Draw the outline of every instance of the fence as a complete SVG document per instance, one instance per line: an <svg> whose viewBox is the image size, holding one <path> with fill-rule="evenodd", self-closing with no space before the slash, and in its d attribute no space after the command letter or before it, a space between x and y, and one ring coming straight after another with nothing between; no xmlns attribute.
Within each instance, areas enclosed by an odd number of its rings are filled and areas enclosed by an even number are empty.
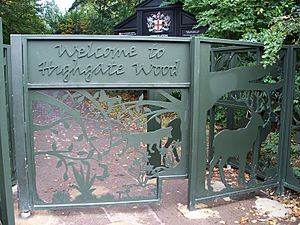
<svg viewBox="0 0 300 225"><path fill-rule="evenodd" d="M39 209L56 209L74 207L89 207L138 203L157 203L160 199L164 179L189 178L188 205L192 210L196 202L274 187L283 192L285 187L299 191L298 151L299 145L299 89L293 90L299 54L299 46L284 46L277 64L264 68L260 63L262 46L254 43L202 38L159 38L152 40L146 37L65 36L13 35L11 41L13 105L13 128L17 167L17 179L19 191L19 207L22 212Z"/></svg>

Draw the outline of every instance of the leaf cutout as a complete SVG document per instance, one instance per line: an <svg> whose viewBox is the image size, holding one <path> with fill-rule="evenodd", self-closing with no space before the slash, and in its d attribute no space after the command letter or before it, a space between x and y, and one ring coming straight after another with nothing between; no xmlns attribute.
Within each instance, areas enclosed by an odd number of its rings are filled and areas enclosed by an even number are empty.
<svg viewBox="0 0 300 225"><path fill-rule="evenodd" d="M101 90L100 93L100 99L98 100L103 101L107 101L109 99L104 90Z"/></svg>
<svg viewBox="0 0 300 225"><path fill-rule="evenodd" d="M93 136L88 139L91 141L98 140L99 138L97 136Z"/></svg>
<svg viewBox="0 0 300 225"><path fill-rule="evenodd" d="M139 96L139 101L142 101L144 99L144 95L142 93L140 97Z"/></svg>
<svg viewBox="0 0 300 225"><path fill-rule="evenodd" d="M73 143L72 142L68 148L68 151L72 151L74 147Z"/></svg>
<svg viewBox="0 0 300 225"><path fill-rule="evenodd" d="M82 135L84 134L80 134L78 137L78 141L82 141L84 136Z"/></svg>
<svg viewBox="0 0 300 225"><path fill-rule="evenodd" d="M53 142L51 148L52 146L52 151L57 151L57 146L56 142Z"/></svg>
<svg viewBox="0 0 300 225"><path fill-rule="evenodd" d="M91 159L93 157L94 153L94 151L90 151L87 156L88 159Z"/></svg>
<svg viewBox="0 0 300 225"><path fill-rule="evenodd" d="M64 181L67 181L68 180L68 176L67 173L64 173L63 177Z"/></svg>
<svg viewBox="0 0 300 225"><path fill-rule="evenodd" d="M78 185L79 186L83 186L84 182L84 177L80 175L74 166L72 166L74 176L76 181ZM80 166L82 170L82 166L80 164ZM81 193L80 187L79 190Z"/></svg>
<svg viewBox="0 0 300 225"><path fill-rule="evenodd" d="M66 129L69 129L70 127L69 123L65 121L64 120L63 124Z"/></svg>
<svg viewBox="0 0 300 225"><path fill-rule="evenodd" d="M74 162L70 162L66 165L71 166L75 165L75 163Z"/></svg>
<svg viewBox="0 0 300 225"><path fill-rule="evenodd" d="M82 156L88 154L86 151L81 151L77 152L78 157L79 156Z"/></svg>
<svg viewBox="0 0 300 225"><path fill-rule="evenodd" d="M56 165L56 168L60 168L62 166L63 162L63 160L59 160Z"/></svg>

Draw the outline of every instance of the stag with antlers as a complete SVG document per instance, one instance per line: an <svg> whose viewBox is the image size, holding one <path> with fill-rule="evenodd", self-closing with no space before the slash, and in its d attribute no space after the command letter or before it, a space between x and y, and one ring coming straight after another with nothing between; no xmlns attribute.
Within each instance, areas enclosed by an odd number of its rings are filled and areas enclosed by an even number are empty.
<svg viewBox="0 0 300 225"><path fill-rule="evenodd" d="M208 185L208 189L212 191L211 182L213 172L213 168L218 164L219 171L221 179L228 190L230 188L225 179L223 168L227 161L230 157L234 157L238 158L239 162L239 169L238 180L239 184L244 183L244 175L246 164L247 155L253 148L253 146L256 141L261 128L265 126L269 122L268 120L264 123L261 113L269 107L268 104L270 100L269 97L267 104L264 100L262 94L264 93L255 92L241 92L232 96L235 101L244 103L248 107L251 117L246 127L235 130L231 130L225 129L218 133L215 137L213 143L214 156L209 163Z"/></svg>

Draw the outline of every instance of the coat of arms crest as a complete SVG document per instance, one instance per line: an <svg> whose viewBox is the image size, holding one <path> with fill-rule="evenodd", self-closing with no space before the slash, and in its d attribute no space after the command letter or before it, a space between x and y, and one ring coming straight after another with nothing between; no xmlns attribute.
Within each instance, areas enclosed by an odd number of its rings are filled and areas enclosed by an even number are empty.
<svg viewBox="0 0 300 225"><path fill-rule="evenodd" d="M151 14L151 15L147 17L147 24L148 30L149 32L158 33L165 32L169 30L170 28L171 23L171 19L170 16L167 15L160 12L159 12L155 14Z"/></svg>

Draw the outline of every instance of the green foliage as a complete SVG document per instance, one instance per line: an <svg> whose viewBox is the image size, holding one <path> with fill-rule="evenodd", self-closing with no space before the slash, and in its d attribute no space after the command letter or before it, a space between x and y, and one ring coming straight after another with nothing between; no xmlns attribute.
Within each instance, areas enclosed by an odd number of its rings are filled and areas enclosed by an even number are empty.
<svg viewBox="0 0 300 225"><path fill-rule="evenodd" d="M101 0L103 1L87 0L76 0L72 6L66 14L62 17L59 28L56 31L56 33L83 34L113 34L113 27L120 22L132 14L134 13L135 7L138 2L137 0L117 1L109 1Z"/></svg>
<svg viewBox="0 0 300 225"><path fill-rule="evenodd" d="M181 2L183 2L185 8L195 14L198 22L198 26L204 26L208 28L205 35L211 37L233 39L244 39L244 40L260 42L265 45L265 51L263 57L263 62L265 65L272 64L276 61L278 57L277 53L283 44L289 44L298 43L300 38L300 0L284 0L280 1L276 0L250 0L246 1L238 0L226 0L222 1L216 0L186 0ZM166 0L163 4L172 4L178 2L178 0Z"/></svg>
<svg viewBox="0 0 300 225"><path fill-rule="evenodd" d="M300 168L296 167L292 167L292 170L295 175L299 180L300 178Z"/></svg>
<svg viewBox="0 0 300 225"><path fill-rule="evenodd" d="M292 6L290 14L278 16L273 18L269 24L268 28L263 29L259 32L252 30L243 35L243 38L247 40L260 42L265 45L265 51L263 56L262 56L264 64L271 64L275 62L278 58L277 52L278 52L284 43L288 44L292 44L299 43L300 37L300 6Z"/></svg>
<svg viewBox="0 0 300 225"><path fill-rule="evenodd" d="M63 16L59 9L54 0L50 0L52 1L46 1L41 7L41 14L43 18L46 25L46 27L49 33L56 33L59 29L60 23L62 22L63 18Z"/></svg>
<svg viewBox="0 0 300 225"><path fill-rule="evenodd" d="M40 10L41 8L40 1L32 0L0 0L0 17L2 17L3 21L4 43L9 43L9 34L18 34L25 33L29 34L36 33L46 33L46 27L40 15Z"/></svg>
<svg viewBox="0 0 300 225"><path fill-rule="evenodd" d="M67 12L62 18L57 27L54 31L55 33L64 34L89 34L90 24L89 18L87 13L83 13L79 10L74 10Z"/></svg>
<svg viewBox="0 0 300 225"><path fill-rule="evenodd" d="M99 1L91 0L75 0L71 8L63 15L59 10L57 6L53 0L48 0L42 7L42 15L46 24L49 33L66 34L112 34L114 26L132 14L134 13L135 7L138 2L137 0L117 1L107 1L103 0Z"/></svg>

